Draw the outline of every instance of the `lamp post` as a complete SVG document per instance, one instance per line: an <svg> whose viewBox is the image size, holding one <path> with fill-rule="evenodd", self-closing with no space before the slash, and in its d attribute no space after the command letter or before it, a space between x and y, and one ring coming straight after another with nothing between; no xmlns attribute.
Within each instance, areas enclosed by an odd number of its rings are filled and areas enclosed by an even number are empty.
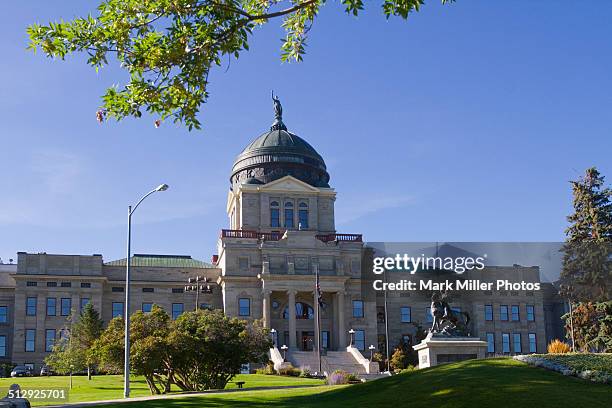
<svg viewBox="0 0 612 408"><path fill-rule="evenodd" d="M167 190L169 186L166 184L162 184L157 187L146 194L140 199L134 207L128 205L128 220L127 243L126 275L125 292L125 335L124 344L125 348L124 353L124 398L128 398L130 393L129 372L129 367L130 341L129 336L130 312L129 308L130 304L130 278L131 256L131 219L133 214L141 203L149 196L154 193Z"/></svg>
<svg viewBox="0 0 612 408"><path fill-rule="evenodd" d="M351 328L348 332L350 335L350 345L348 346L352 347L353 346L354 338L354 333L355 333L354 329Z"/></svg>
<svg viewBox="0 0 612 408"><path fill-rule="evenodd" d="M190 285L185 286L185 292L196 292L196 303L195 310L197 311L199 308L199 292L203 293L210 294L213 290L209 283L210 281L208 277L204 277L197 276L197 277L188 279L188 282Z"/></svg>
<svg viewBox="0 0 612 408"><path fill-rule="evenodd" d="M375 346L371 345L370 345L368 349L370 350L370 362L374 361L373 360L373 355L374 351L376 348Z"/></svg>
<svg viewBox="0 0 612 408"><path fill-rule="evenodd" d="M276 334L277 332L273 327L270 331L271 337L272 335L273 348L276 348Z"/></svg>
<svg viewBox="0 0 612 408"><path fill-rule="evenodd" d="M286 353L288 349L288 346L284 345L283 346L282 344L281 349L283 352L283 361L286 361Z"/></svg>

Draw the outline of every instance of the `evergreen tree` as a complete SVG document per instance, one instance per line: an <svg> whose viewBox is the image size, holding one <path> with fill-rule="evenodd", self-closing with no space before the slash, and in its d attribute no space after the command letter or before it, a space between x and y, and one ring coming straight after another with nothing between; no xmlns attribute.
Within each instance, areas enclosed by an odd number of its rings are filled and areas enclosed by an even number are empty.
<svg viewBox="0 0 612 408"><path fill-rule="evenodd" d="M612 265L611 255L612 241L612 189L605 186L604 178L594 167L586 170L585 176L572 182L573 200L574 213L567 217L570 224L566 231L566 242L563 248L564 253L563 266L561 274L562 294L572 301L605 301L611 299L610 292L612 286L611 275Z"/></svg>
<svg viewBox="0 0 612 408"><path fill-rule="evenodd" d="M98 312L93 306L90 301L85 306L76 322L72 325L71 336L71 341L75 349L80 351L84 357L89 379L91 379L91 370L95 362L95 357L92 350L92 346L102 333L103 329L103 323Z"/></svg>

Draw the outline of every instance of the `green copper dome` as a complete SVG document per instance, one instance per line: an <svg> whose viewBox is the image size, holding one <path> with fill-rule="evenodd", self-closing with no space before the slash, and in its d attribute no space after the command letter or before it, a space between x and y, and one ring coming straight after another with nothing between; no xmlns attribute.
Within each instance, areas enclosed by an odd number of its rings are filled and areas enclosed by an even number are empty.
<svg viewBox="0 0 612 408"><path fill-rule="evenodd" d="M282 108L277 97L275 103L276 120L269 131L261 135L253 141L239 154L234 163L230 180L232 185L244 183L251 184L265 184L283 177L289 175L316 187L329 187L329 178L323 158L307 141L288 131L282 120Z"/></svg>

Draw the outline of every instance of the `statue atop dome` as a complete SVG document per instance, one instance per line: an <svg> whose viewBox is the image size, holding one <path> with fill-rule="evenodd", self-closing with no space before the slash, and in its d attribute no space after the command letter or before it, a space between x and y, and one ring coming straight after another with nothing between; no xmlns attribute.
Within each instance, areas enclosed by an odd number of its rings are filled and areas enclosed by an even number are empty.
<svg viewBox="0 0 612 408"><path fill-rule="evenodd" d="M280 100L277 95L276 98L272 89L272 98L274 106L275 115L275 119L278 121L282 121L282 106Z"/></svg>
<svg viewBox="0 0 612 408"><path fill-rule="evenodd" d="M282 106L280 100L277 95L275 97L273 90L272 92L272 97L275 115L275 120L271 128L271 130L287 130L287 129L282 120Z"/></svg>

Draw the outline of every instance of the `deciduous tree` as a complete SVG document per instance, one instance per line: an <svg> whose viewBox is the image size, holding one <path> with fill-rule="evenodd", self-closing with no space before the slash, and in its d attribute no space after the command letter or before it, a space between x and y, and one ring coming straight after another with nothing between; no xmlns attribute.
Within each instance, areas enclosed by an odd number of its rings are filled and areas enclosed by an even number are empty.
<svg viewBox="0 0 612 408"><path fill-rule="evenodd" d="M48 24L32 24L28 29L30 41L29 48L42 50L47 56L62 59L74 52L87 54L87 63L97 70L115 60L130 75L127 83L121 87L111 86L103 97L103 106L97 113L98 120L102 121L109 117L119 120L128 116L141 117L143 110L156 115L155 126L159 126L161 120L169 118L186 125L190 130L201 126L197 116L200 107L207 100L209 75L212 67L221 65L225 58L238 58L241 53L249 49L249 41L256 28L274 19L281 19L286 34L281 47L283 61L299 61L303 58L307 36L325 0L103 0L98 4L97 13L67 21L52 22ZM424 4L424 0L381 0L383 14L388 18L396 16L406 19ZM347 14L356 16L364 7L364 0L341 0ZM440 0L445 4L455 0Z"/></svg>

